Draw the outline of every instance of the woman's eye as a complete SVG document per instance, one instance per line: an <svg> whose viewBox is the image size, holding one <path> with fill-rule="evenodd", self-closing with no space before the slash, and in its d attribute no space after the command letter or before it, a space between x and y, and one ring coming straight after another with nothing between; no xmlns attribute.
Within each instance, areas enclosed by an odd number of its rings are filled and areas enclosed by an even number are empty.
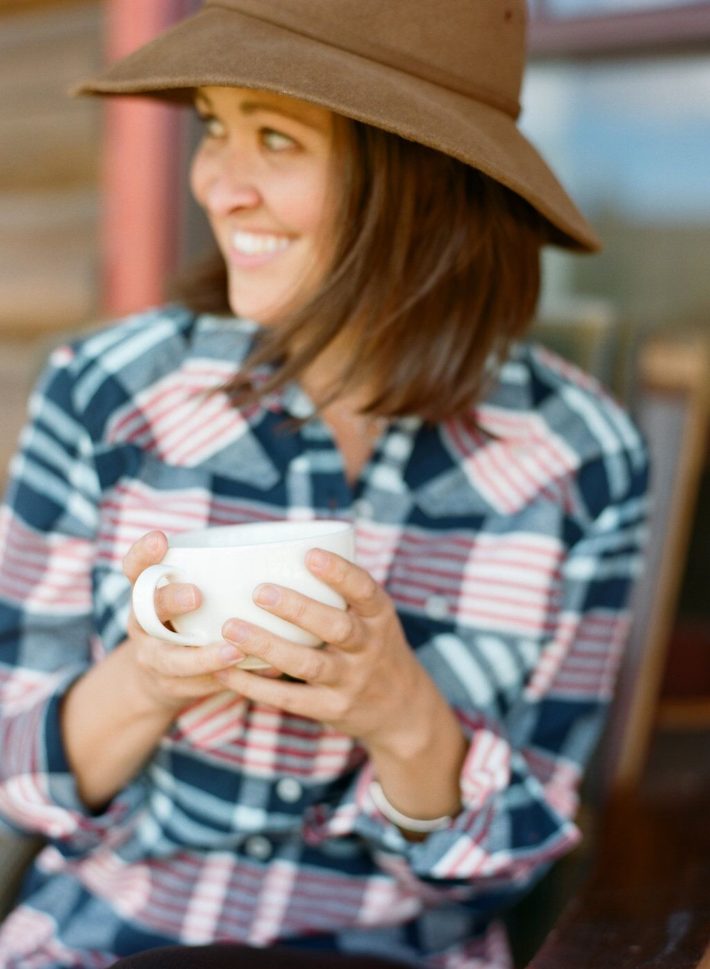
<svg viewBox="0 0 710 969"><path fill-rule="evenodd" d="M203 114L197 114L203 129L205 136L211 138L218 138L223 136L225 132L224 126L215 116Z"/></svg>
<svg viewBox="0 0 710 969"><path fill-rule="evenodd" d="M269 151L284 151L296 147L297 145L296 141L291 137L273 129L263 128L260 131L262 142Z"/></svg>

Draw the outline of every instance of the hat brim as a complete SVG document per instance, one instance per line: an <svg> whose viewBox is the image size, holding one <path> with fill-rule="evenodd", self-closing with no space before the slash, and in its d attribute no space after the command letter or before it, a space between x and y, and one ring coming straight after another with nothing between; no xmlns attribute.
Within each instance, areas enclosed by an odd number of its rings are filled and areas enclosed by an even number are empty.
<svg viewBox="0 0 710 969"><path fill-rule="evenodd" d="M520 131L513 117L499 109L414 76L231 9L208 6L118 62L96 78L80 84L73 93L95 95L140 95L175 100L191 100L194 89L201 86L240 86L274 91L321 105L357 121L364 122L441 151L476 168L527 200L554 228L553 243L583 251L599 250L599 239L535 147Z"/></svg>

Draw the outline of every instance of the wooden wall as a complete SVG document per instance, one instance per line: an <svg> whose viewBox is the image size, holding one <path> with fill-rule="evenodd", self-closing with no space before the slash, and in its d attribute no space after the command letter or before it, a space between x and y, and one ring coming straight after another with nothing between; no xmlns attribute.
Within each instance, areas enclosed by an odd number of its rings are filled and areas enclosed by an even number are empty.
<svg viewBox="0 0 710 969"><path fill-rule="evenodd" d="M71 84L95 71L101 61L103 6L98 0L19 0L0 4L0 192L0 442L0 477L4 475L24 415L27 392L50 346L64 332L78 329L96 319L99 303L99 174L101 107L90 99L73 99L66 95Z"/></svg>

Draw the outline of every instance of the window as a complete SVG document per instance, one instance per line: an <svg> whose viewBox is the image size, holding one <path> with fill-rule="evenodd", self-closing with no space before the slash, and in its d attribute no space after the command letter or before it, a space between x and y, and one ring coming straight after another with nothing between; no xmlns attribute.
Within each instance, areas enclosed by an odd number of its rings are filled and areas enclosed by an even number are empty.
<svg viewBox="0 0 710 969"><path fill-rule="evenodd" d="M530 47L535 56L548 58L578 56L605 58L650 52L667 54L671 51L708 51L710 39L710 0L592 0L529 0L531 11Z"/></svg>
<svg viewBox="0 0 710 969"><path fill-rule="evenodd" d="M620 314L644 326L682 319L710 318L710 276L704 268L710 248L710 181L707 175L710 152L710 57L642 61L538 64L529 72L524 94L523 128L550 159L573 195L603 237L606 247L602 255L585 258L558 256L552 260L549 296L572 296L575 292L612 298Z"/></svg>
<svg viewBox="0 0 710 969"><path fill-rule="evenodd" d="M702 5L706 0L543 0L535 5L539 13L552 17L585 16L601 16L632 11L647 10L662 8L683 7L691 5Z"/></svg>

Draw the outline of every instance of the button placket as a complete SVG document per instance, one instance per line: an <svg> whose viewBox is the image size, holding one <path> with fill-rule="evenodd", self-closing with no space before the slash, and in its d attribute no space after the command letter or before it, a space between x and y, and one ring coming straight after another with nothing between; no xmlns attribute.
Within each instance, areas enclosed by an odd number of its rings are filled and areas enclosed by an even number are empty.
<svg viewBox="0 0 710 969"><path fill-rule="evenodd" d="M262 835L251 835L244 843L243 849L245 854L256 860L266 861L270 858L273 852L273 847L269 839Z"/></svg>
<svg viewBox="0 0 710 969"><path fill-rule="evenodd" d="M427 616L432 619L439 620L443 620L448 618L450 614L450 610L448 601L444 596L436 595L432 595L426 600L425 609Z"/></svg>
<svg viewBox="0 0 710 969"><path fill-rule="evenodd" d="M301 799L303 792L302 786L298 781L293 778L287 777L280 780L276 786L276 795L285 803L293 804Z"/></svg>
<svg viewBox="0 0 710 969"><path fill-rule="evenodd" d="M374 508L372 502L365 498L361 498L356 501L354 505L354 510L357 518L360 519L371 520L374 515Z"/></svg>

